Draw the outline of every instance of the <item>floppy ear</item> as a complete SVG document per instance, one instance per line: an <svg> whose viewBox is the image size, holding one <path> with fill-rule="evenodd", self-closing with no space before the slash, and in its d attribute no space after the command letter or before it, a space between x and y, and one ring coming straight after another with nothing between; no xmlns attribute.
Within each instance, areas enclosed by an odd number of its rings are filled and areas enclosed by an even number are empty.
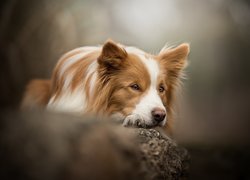
<svg viewBox="0 0 250 180"><path fill-rule="evenodd" d="M101 54L98 58L98 63L101 65L103 65L109 68L112 68L117 69L126 58L127 57L127 53L124 49L120 47L114 42L110 40L108 40L103 46Z"/></svg>
<svg viewBox="0 0 250 180"><path fill-rule="evenodd" d="M182 70L186 67L187 63L187 58L190 50L189 49L189 44L185 43L182 44L176 47L175 48L162 50L159 55L160 61L164 66L166 68L168 77L173 84L173 81L178 80L181 76L182 74Z"/></svg>

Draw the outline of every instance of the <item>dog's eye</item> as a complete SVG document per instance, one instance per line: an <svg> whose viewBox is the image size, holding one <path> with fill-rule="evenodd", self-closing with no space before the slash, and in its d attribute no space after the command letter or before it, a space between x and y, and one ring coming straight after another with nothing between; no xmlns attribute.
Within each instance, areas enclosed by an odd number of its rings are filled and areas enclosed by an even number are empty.
<svg viewBox="0 0 250 180"><path fill-rule="evenodd" d="M161 92L161 93L165 91L165 88L161 85L159 88L159 92Z"/></svg>
<svg viewBox="0 0 250 180"><path fill-rule="evenodd" d="M134 90L139 91L140 89L140 88L138 84L132 84L130 87Z"/></svg>

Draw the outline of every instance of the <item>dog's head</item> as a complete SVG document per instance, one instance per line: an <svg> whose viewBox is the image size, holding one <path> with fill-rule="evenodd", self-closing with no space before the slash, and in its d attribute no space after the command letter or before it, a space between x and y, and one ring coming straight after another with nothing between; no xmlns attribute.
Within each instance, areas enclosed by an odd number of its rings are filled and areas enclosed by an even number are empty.
<svg viewBox="0 0 250 180"><path fill-rule="evenodd" d="M182 44L174 48L165 48L157 55L148 54L138 49L131 47L125 47L112 41L107 41L103 46L101 54L98 59L99 68L98 66L99 82L103 90L107 92L106 97L107 105L107 110L110 115L117 113L121 113L125 117L132 116L140 117L144 121L146 125L150 127L159 125L163 127L166 123L171 112L173 96L173 92L178 84L182 74L182 71L187 63L185 62L189 52L189 44Z"/></svg>

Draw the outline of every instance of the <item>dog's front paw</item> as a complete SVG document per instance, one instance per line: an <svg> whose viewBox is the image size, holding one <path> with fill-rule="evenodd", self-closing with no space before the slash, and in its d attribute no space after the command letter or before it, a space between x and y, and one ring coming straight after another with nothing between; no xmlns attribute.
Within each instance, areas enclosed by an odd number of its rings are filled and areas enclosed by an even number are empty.
<svg viewBox="0 0 250 180"><path fill-rule="evenodd" d="M136 114L132 115L130 115L125 118L123 122L123 126L128 127L146 127L146 124L142 117Z"/></svg>

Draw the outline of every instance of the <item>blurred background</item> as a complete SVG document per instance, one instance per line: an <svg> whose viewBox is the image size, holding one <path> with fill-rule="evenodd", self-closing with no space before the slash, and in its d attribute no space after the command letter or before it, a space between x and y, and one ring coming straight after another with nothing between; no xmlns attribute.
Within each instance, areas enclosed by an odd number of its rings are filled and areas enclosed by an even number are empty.
<svg viewBox="0 0 250 180"><path fill-rule="evenodd" d="M184 81L183 96L183 107L178 117L176 137L181 142L228 143L235 142L245 144L249 142L250 112L250 3L246 0L205 0L201 1L189 0L99 0L40 0L2 0L0 5L0 109L17 108L26 84L32 78L49 78L53 68L60 56L64 53L79 46L90 45L99 45L109 38L124 44L136 46L150 53L158 53L165 44L176 45L185 42L189 42L191 46L191 53L189 57L189 65L186 71L188 79Z"/></svg>

